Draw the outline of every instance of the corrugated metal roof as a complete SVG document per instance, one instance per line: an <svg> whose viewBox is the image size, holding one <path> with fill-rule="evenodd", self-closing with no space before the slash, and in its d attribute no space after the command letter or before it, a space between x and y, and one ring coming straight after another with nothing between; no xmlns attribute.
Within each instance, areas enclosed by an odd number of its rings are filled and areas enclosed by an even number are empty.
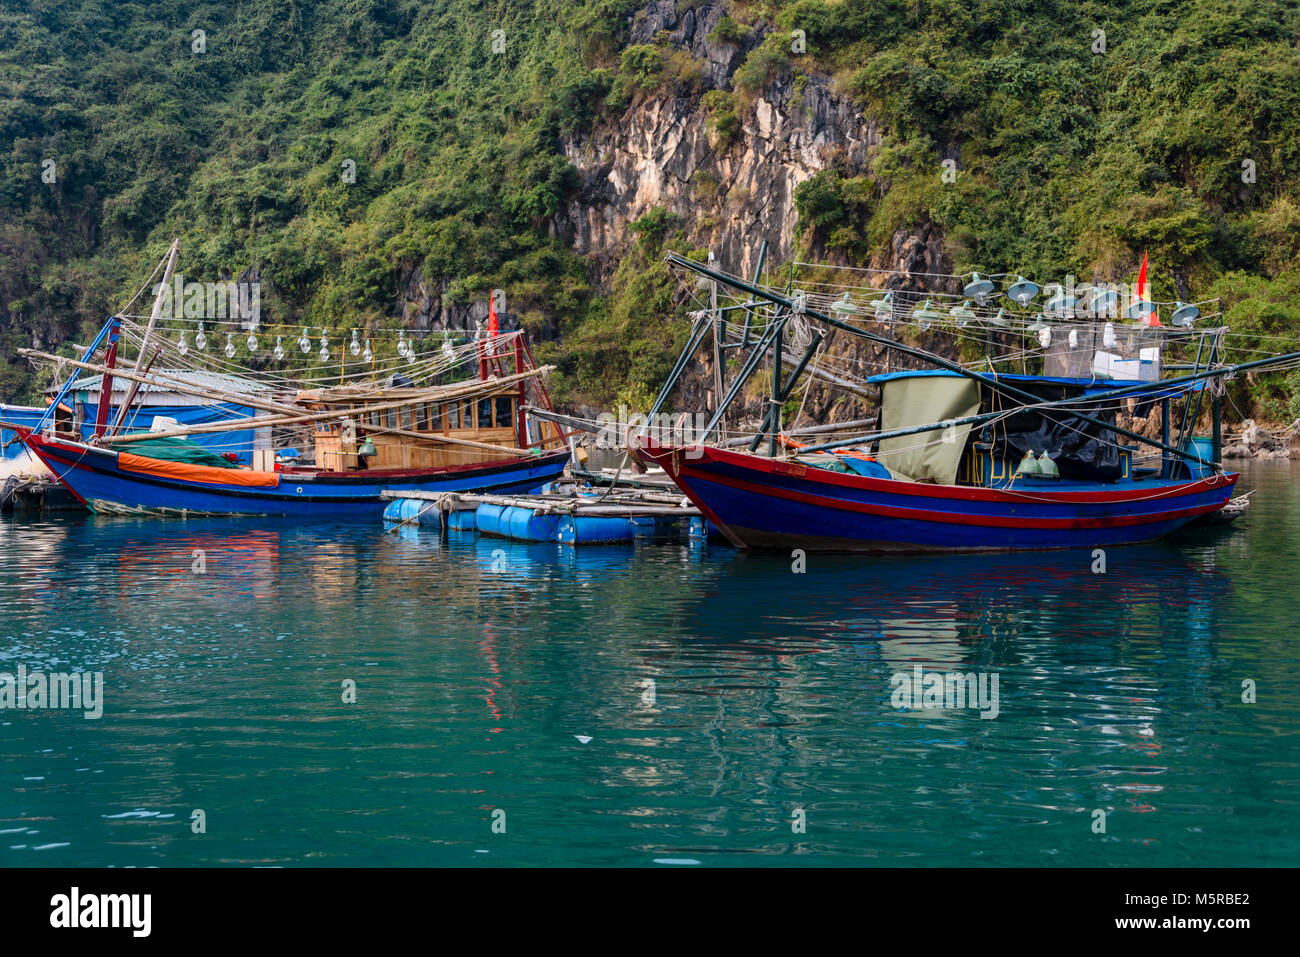
<svg viewBox="0 0 1300 957"><path fill-rule="evenodd" d="M234 393L252 393L269 391L271 387L263 383L237 376L214 372L177 369L179 370L158 370L155 374L182 378L199 386ZM75 391L99 391L102 379L101 375L93 374L76 380L71 388ZM141 384L139 393L180 394L164 383L156 384ZM112 388L113 393L124 393L131 387L131 380L114 376ZM59 390L52 388L46 390L46 394L53 395Z"/></svg>

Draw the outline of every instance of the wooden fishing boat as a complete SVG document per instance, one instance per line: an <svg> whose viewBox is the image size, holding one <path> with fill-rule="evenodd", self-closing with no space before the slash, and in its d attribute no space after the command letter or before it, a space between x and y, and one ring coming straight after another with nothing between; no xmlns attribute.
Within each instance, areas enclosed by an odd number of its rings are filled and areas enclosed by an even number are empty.
<svg viewBox="0 0 1300 957"><path fill-rule="evenodd" d="M103 376L93 421L73 430L56 413L74 383L71 376L37 424L5 423L79 501L100 514L275 515L320 518L379 515L384 507L381 491L528 493L561 476L569 457L561 428L545 422L534 435L523 409L529 404L551 407L542 379L551 367L537 367L520 331L473 341L459 350L446 343L446 356L426 378L443 382L419 386L396 372L378 384L365 375L334 385L300 389L286 398L265 391L240 394L241 403L261 413L214 422L183 424L168 416L141 423L133 405L139 393L165 389L213 400L230 398L199 373L149 371L167 346L152 339L162 291L149 324L138 337L138 357L131 372L116 365L125 324L120 316L110 318L79 362L29 349L19 354ZM235 453L217 454L191 438L236 432L268 436L287 429L300 435L309 428L309 449L253 448L251 468L239 466ZM178 247L173 243L159 290L165 290ZM124 399L111 403L113 383L130 383ZM103 364L89 362L102 345L105 349Z"/></svg>
<svg viewBox="0 0 1300 957"><path fill-rule="evenodd" d="M628 450L643 465L661 467L714 527L738 548L866 552L989 551L1103 547L1155 540L1194 522L1210 521L1228 506L1239 476L1221 467L1220 392L1206 385L1245 370L1297 363L1298 352L1229 366L1220 361L1224 329L1192 330L1198 307L1174 303L1170 327L1160 324L1156 305L1138 295L1127 314L1139 322L1122 330L1123 344L1111 323L1060 323L1054 352L1051 325L1030 312L1008 337L1042 344L1035 361L1061 374L997 372L991 351L978 369L815 309L807 294L774 290L669 253L671 262L741 293L741 301L723 308L746 310L744 329L729 333L721 311L699 314L685 350L646 420L652 423L708 329L713 328L716 408L706 428L690 442L652 432L649 424L625 435ZM895 356L919 360L931 368L878 374L850 384L834 373L828 379L880 397L879 431L808 447L790 440L781 431L781 411L824 337L807 328L813 324L867 339ZM743 452L709 440L763 358L771 357L772 384L765 418ZM950 313L955 330L977 329L989 344L1011 324L1004 309L977 312L957 295ZM801 357L789 377L782 375L782 333L795 322L806 324ZM1121 407L1143 419L1156 406L1163 412L1159 438L1122 428L1116 419ZM1175 366L1186 375L1161 379L1162 357L1184 339L1192 342L1194 362ZM945 316L917 295L901 321L931 324ZM871 302L878 322L891 329L899 307L890 293ZM994 285L976 274L964 292L984 306L997 295ZM728 389L720 378L725 350L748 351ZM1021 278L1002 295L1026 308L1039 288ZM1205 393L1211 395L1212 436L1192 435ZM861 311L847 292L828 309L844 317ZM1067 315L1076 300L1059 292L1049 303ZM1173 405L1182 402L1181 424L1174 434ZM1028 355L1013 352L1015 365L1028 365ZM755 454L766 438L767 454Z"/></svg>
<svg viewBox="0 0 1300 957"><path fill-rule="evenodd" d="M301 393L304 416L314 416L315 465L276 464L250 469L157 457L130 451L135 437L147 448L173 433L129 433L113 444L99 445L15 427L26 444L77 498L94 512L125 514L283 515L316 518L377 514L383 511L383 489L452 492L526 493L560 477L570 455L557 438L521 449L518 436L523 432L517 384L487 381L468 388L382 390L361 400L350 390Z"/></svg>
<svg viewBox="0 0 1300 957"><path fill-rule="evenodd" d="M1023 479L1003 487L941 485L844 473L794 460L786 461L710 447L672 449L645 438L636 451L643 461L659 465L732 544L744 548L885 552L898 551L967 551L1105 547L1153 540L1175 531L1200 516L1217 512L1227 504L1238 475L1218 473L1195 479L1163 479L1156 475L1109 483Z"/></svg>

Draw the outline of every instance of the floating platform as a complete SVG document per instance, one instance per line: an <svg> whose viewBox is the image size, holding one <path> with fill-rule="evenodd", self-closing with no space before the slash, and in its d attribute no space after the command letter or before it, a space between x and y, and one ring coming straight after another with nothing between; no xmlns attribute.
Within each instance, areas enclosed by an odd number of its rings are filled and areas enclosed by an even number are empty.
<svg viewBox="0 0 1300 957"><path fill-rule="evenodd" d="M0 512L16 512L86 511L86 507L60 482L49 476L10 476L4 482L0 492Z"/></svg>
<svg viewBox="0 0 1300 957"><path fill-rule="evenodd" d="M586 545L626 543L644 539L687 538L692 541L704 541L710 532L718 533L682 495L656 487L612 488L602 491L570 484L542 494L514 496L459 494L453 495L386 490L381 496L388 501L384 514L386 524L413 524L437 526L523 541Z"/></svg>

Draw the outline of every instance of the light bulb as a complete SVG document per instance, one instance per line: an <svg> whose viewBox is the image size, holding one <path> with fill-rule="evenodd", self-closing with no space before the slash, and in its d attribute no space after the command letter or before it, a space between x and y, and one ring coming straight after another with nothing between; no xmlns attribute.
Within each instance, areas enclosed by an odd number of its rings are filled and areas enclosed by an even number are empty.
<svg viewBox="0 0 1300 957"><path fill-rule="evenodd" d="M183 357L188 351L189 347L186 339L186 335L184 331L182 331L176 346L178 353Z"/></svg>
<svg viewBox="0 0 1300 957"><path fill-rule="evenodd" d="M1104 325L1103 340L1103 344L1106 348L1111 349L1116 347L1117 343L1114 330L1114 323L1108 322Z"/></svg>
<svg viewBox="0 0 1300 957"><path fill-rule="evenodd" d="M298 342L301 351L305 354L309 353L311 348L310 340L308 336L308 331L306 327L304 327Z"/></svg>
<svg viewBox="0 0 1300 957"><path fill-rule="evenodd" d="M1038 340L1043 348L1046 348L1050 346L1052 339L1052 335L1050 327L1045 327L1038 332Z"/></svg>
<svg viewBox="0 0 1300 957"><path fill-rule="evenodd" d="M319 353L320 360L323 364L329 362L330 358L330 354L326 345L322 343Z"/></svg>
<svg viewBox="0 0 1300 957"><path fill-rule="evenodd" d="M923 332L928 330L931 326L931 320L941 318L940 314L933 310L931 306L931 302L928 298L923 304L921 308L914 313L914 317L917 319L919 328Z"/></svg>
<svg viewBox="0 0 1300 957"><path fill-rule="evenodd" d="M351 354L357 356L361 354L362 348L358 336L358 331L354 329L352 332L352 337L349 347Z"/></svg>
<svg viewBox="0 0 1300 957"><path fill-rule="evenodd" d="M441 348L443 356L450 360L454 359L455 355L455 351L450 339L449 338L445 338Z"/></svg>
<svg viewBox="0 0 1300 957"><path fill-rule="evenodd" d="M275 346L273 352L274 358L278 361L283 360L285 353L282 344L282 337L277 335Z"/></svg>
<svg viewBox="0 0 1300 957"><path fill-rule="evenodd" d="M233 358L236 353L236 348L233 342L233 336L229 332L227 335L227 340L224 351L227 358Z"/></svg>
<svg viewBox="0 0 1300 957"><path fill-rule="evenodd" d="M371 362L374 357L370 339L367 338L362 358L367 362Z"/></svg>
<svg viewBox="0 0 1300 957"><path fill-rule="evenodd" d="M252 333L250 333L246 341L246 345L249 353L256 353L259 344L256 335Z"/></svg>
<svg viewBox="0 0 1300 957"><path fill-rule="evenodd" d="M203 322L199 322L198 329L195 339L195 346L201 351L206 350L207 339L204 333L204 326Z"/></svg>

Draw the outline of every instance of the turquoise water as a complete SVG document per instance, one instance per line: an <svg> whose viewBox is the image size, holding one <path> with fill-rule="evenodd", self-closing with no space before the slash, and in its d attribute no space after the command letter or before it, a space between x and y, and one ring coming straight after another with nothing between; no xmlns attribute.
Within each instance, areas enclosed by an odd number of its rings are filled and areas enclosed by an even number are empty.
<svg viewBox="0 0 1300 957"><path fill-rule="evenodd" d="M806 573L793 574L789 557L745 555L719 547L561 548L412 530L386 534L375 522L317 527L266 521L141 521L103 518L9 519L0 524L0 670L102 671L105 705L99 721L69 710L0 710L0 861L9 866L276 865L1028 865L1163 866L1295 864L1300 800L1299 469L1285 462L1249 466L1242 487L1258 487L1251 513L1238 528L1170 543L1109 551L1103 575L1089 553L871 559L809 555ZM999 676L999 715L989 721L972 709L899 710L891 704L891 677L929 670ZM193 810L204 810L207 833L192 833ZM1244 680L1255 682L1257 702L1242 703ZM347 680L356 682L356 703L342 701Z"/></svg>

